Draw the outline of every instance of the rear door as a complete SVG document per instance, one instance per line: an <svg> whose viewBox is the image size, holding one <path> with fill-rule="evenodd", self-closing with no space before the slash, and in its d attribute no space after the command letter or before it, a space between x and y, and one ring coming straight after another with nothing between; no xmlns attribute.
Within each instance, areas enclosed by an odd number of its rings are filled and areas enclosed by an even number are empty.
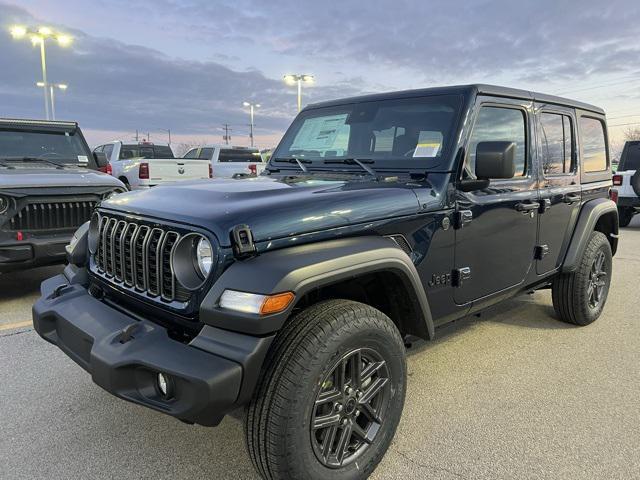
<svg viewBox="0 0 640 480"><path fill-rule="evenodd" d="M532 163L531 132L533 131L532 102L527 100L514 100L480 97L475 109L475 122L466 149L464 177L475 178L475 152L477 143L487 141L507 141L516 143L516 174L512 179L492 180L488 188L471 192L457 191L457 219L454 277L458 277L453 299L460 305L494 294L522 283L532 267L537 231L537 172Z"/></svg>
<svg viewBox="0 0 640 480"><path fill-rule="evenodd" d="M537 150L541 178L540 185L540 214L538 218L539 228L538 243L536 247L536 272L540 275L550 272L558 267L566 251L581 205L581 190L577 165L576 118L573 109L547 105L536 104Z"/></svg>

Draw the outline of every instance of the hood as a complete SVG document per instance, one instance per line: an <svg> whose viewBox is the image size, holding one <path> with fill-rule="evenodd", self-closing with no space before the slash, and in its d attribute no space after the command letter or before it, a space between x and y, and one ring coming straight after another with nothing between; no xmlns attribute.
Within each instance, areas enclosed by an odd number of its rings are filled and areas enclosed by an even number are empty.
<svg viewBox="0 0 640 480"><path fill-rule="evenodd" d="M250 227L256 242L265 241L355 224L414 214L420 210L420 205L414 192L416 185L410 186L402 182L337 180L333 179L320 179L314 176L274 178L269 176L261 176L242 180L223 179L183 182L160 186L148 190L125 193L102 203L100 207L206 228L214 233L223 246L230 245L229 235L234 225L245 224ZM435 202L437 195L431 195Z"/></svg>
<svg viewBox="0 0 640 480"><path fill-rule="evenodd" d="M123 184L116 178L109 175L84 168L71 168L57 169L53 167L31 167L20 166L12 169L4 168L0 168L0 188L57 187L64 187L71 186L76 187L99 186L104 186L123 187Z"/></svg>

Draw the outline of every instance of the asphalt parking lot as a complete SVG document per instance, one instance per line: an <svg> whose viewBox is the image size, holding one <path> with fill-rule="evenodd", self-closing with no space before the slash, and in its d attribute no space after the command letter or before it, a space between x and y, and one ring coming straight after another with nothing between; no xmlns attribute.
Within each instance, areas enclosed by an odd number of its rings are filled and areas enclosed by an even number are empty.
<svg viewBox="0 0 640 480"><path fill-rule="evenodd" d="M548 291L520 297L485 312L481 318L468 318L441 332L438 341L413 346L409 358L409 383L404 413L394 443L372 478L381 479L529 479L640 479L640 216L622 232L609 299L603 315L595 324L581 329L555 321ZM0 479L68 478L256 479L244 450L241 421L230 416L215 430L185 424L114 398L93 384L84 372L56 348L41 340L27 325L40 281L61 269L54 267L0 277Z"/></svg>

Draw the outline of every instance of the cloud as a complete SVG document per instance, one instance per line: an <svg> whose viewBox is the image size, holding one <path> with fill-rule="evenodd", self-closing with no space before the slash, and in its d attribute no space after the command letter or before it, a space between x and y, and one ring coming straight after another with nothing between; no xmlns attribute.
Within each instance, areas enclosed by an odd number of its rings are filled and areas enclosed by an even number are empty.
<svg viewBox="0 0 640 480"><path fill-rule="evenodd" d="M173 58L153 49L123 43L110 38L97 38L79 30L61 25L57 28L73 33L75 41L71 48L63 49L53 42L47 47L48 81L69 83L69 90L59 94L57 104L58 117L79 121L85 128L108 131L154 130L160 128L171 128L173 132L192 135L219 134L218 127L224 122L246 129L248 114L242 106L244 100L255 100L263 104L256 118L257 134L279 134L289 125L296 108L296 100L290 89L285 87L280 79L272 79L253 69L237 71L212 61L198 61ZM4 73L0 76L0 101L3 106L3 116L42 118L43 106L42 91L34 85L41 78L39 54L28 41L14 41L5 28L12 23L39 24L38 20L22 8L0 3L0 17L3 21L3 30L0 34L0 64ZM357 92L354 86L339 85L314 91L315 98L330 98L335 96L335 90Z"/></svg>

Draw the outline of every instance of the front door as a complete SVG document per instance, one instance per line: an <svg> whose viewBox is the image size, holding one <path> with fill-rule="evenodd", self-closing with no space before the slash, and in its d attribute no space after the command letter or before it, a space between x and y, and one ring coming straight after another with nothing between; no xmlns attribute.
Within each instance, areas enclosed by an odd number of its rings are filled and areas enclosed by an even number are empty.
<svg viewBox="0 0 640 480"><path fill-rule="evenodd" d="M550 272L559 266L567 248L573 228L578 216L581 202L581 189L578 177L575 135L575 117L572 110L553 106L536 105L537 117L537 150L541 171L540 193L541 213L538 218L539 226L539 236L537 250L536 272L540 275Z"/></svg>
<svg viewBox="0 0 640 480"><path fill-rule="evenodd" d="M455 260L454 275L458 284L454 291L455 302L461 305L521 284L532 267L536 242L538 206L537 173L532 160L531 135L533 120L531 102L488 98L479 98L475 111L476 116L473 128L467 145L464 171L463 175L468 178L475 178L475 152L477 143L485 141L508 141L516 143L516 174L512 179L492 180L489 187L478 191L457 193L457 214Z"/></svg>

